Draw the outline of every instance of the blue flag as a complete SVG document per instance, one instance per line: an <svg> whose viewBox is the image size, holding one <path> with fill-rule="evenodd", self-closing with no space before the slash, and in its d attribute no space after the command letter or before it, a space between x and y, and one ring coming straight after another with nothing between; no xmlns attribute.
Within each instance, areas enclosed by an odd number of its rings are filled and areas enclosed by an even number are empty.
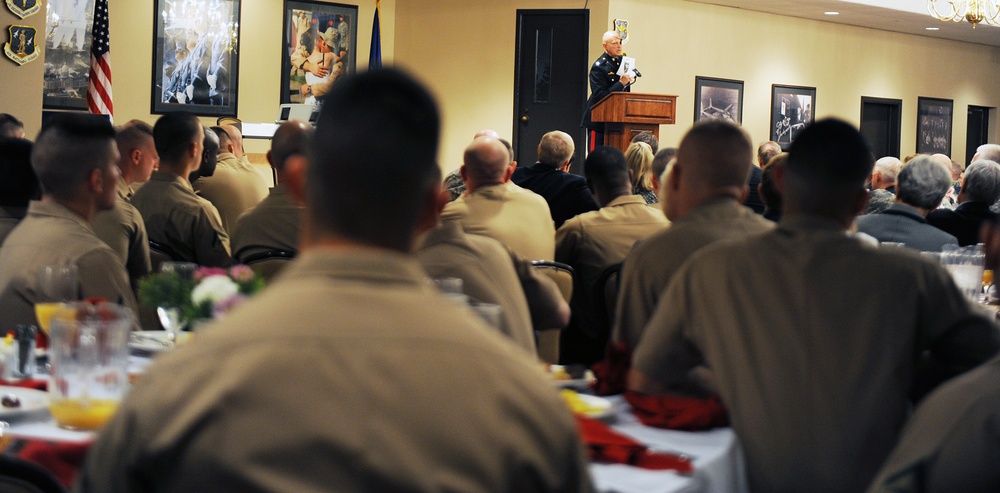
<svg viewBox="0 0 1000 493"><path fill-rule="evenodd" d="M379 8L380 0L377 0L374 16L371 43L371 48L369 58L369 69L381 68L382 65L380 30L380 21Z"/></svg>

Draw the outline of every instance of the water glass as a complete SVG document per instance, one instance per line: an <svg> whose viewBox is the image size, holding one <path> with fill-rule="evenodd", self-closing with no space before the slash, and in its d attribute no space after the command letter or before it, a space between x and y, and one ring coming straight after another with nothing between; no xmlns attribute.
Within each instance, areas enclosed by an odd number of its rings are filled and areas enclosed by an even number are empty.
<svg viewBox="0 0 1000 493"><path fill-rule="evenodd" d="M981 246L970 246L954 249L947 249L941 252L939 256L940 263L951 273L953 279L960 290L971 302L979 302L982 288L983 274L985 266L985 254Z"/></svg>

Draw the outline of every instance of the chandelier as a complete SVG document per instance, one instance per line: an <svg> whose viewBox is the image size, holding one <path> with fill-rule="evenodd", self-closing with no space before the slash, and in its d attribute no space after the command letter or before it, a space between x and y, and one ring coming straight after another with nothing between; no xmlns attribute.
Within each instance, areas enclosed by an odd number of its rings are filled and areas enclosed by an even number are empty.
<svg viewBox="0 0 1000 493"><path fill-rule="evenodd" d="M1000 25L1000 0L927 0L927 7L930 14L940 20L958 22L966 20L975 28L977 24L984 21L991 25Z"/></svg>

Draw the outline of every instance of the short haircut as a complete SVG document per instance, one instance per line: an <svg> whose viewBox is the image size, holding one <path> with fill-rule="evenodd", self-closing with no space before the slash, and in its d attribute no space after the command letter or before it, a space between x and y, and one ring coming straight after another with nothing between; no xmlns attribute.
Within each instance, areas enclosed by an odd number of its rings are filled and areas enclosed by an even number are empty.
<svg viewBox="0 0 1000 493"><path fill-rule="evenodd" d="M440 132L440 118L437 105L430 93L415 79L397 69L385 68L347 76L338 81L325 97L315 134L310 145L310 163L307 169L307 201L310 221L315 230L333 234L366 244L402 251L411 251L414 232L425 202L439 184L435 178L440 171L436 162ZM372 184L378 186L378 193L373 193Z"/></svg>
<svg viewBox="0 0 1000 493"><path fill-rule="evenodd" d="M122 125L119 130L129 127L137 127L144 132L148 133L151 137L153 134L153 126L146 122L142 120L136 119L132 119Z"/></svg>
<svg viewBox="0 0 1000 493"><path fill-rule="evenodd" d="M902 167L902 162L897 158L890 156L886 156L877 160L874 165L873 172L878 172L882 174L883 179L890 181L895 181L899 172Z"/></svg>
<svg viewBox="0 0 1000 493"><path fill-rule="evenodd" d="M767 141L760 144L757 150L757 155L758 163L768 164L772 158L782 152L780 145L776 142L772 141Z"/></svg>
<svg viewBox="0 0 1000 493"><path fill-rule="evenodd" d="M633 190L652 190L652 162L654 157L651 149L649 145L643 142L636 142L629 145L625 152L626 161L630 172L630 177Z"/></svg>
<svg viewBox="0 0 1000 493"><path fill-rule="evenodd" d="M229 134L225 129L220 126L214 126L209 128L217 135L219 141L219 145L220 149L225 149L228 145L232 144L232 139Z"/></svg>
<svg viewBox="0 0 1000 493"><path fill-rule="evenodd" d="M669 163L676 155L677 149L675 148L664 148L656 152L652 164L652 175L658 179L663 175Z"/></svg>
<svg viewBox="0 0 1000 493"><path fill-rule="evenodd" d="M993 205L1000 197L1000 164L991 160L983 160L981 159L970 165L966 170L964 182L962 189L969 201Z"/></svg>
<svg viewBox="0 0 1000 493"><path fill-rule="evenodd" d="M159 118L154 126L154 138L155 146L161 162L169 166L182 162L185 158L190 144L204 138L198 118L193 114L186 112L172 112L164 115Z"/></svg>
<svg viewBox="0 0 1000 493"><path fill-rule="evenodd" d="M0 137L17 137L16 133L19 130L23 130L23 122L12 115L5 113L0 113Z"/></svg>
<svg viewBox="0 0 1000 493"><path fill-rule="evenodd" d="M989 143L978 146L976 154L977 160L988 160L1000 163L1000 144L991 144Z"/></svg>
<svg viewBox="0 0 1000 493"><path fill-rule="evenodd" d="M693 183L698 183L707 188L718 189L737 187L741 189L747 184L753 164L753 145L746 131L734 123L720 119L701 120L689 129L682 139L677 152L677 163Z"/></svg>
<svg viewBox="0 0 1000 493"><path fill-rule="evenodd" d="M283 124L275 131L272 141L270 157L272 166L279 172L283 172L287 159L294 155L305 155L308 151L308 145L313 133L312 127L302 128L296 125Z"/></svg>
<svg viewBox="0 0 1000 493"><path fill-rule="evenodd" d="M118 128L116 132L115 138L118 149L122 157L126 156L133 150L140 148L148 142L153 142L152 128L146 125L146 128L136 125L129 125Z"/></svg>
<svg viewBox="0 0 1000 493"><path fill-rule="evenodd" d="M622 188L630 187L629 168L624 154L620 149L609 146L599 146L589 153L584 165L584 175L590 185L596 190L613 191Z"/></svg>
<svg viewBox="0 0 1000 493"><path fill-rule="evenodd" d="M17 207L25 207L30 200L38 199L40 194L40 186L35 172L31 164L32 143L25 139L0 136L0 174L3 178L0 182L0 206Z"/></svg>
<svg viewBox="0 0 1000 493"><path fill-rule="evenodd" d="M106 171L114 158L114 144L115 130L106 116L76 113L62 113L51 118L40 133L31 153L31 161L45 194L64 200L73 198L81 186L88 180L94 169Z"/></svg>
<svg viewBox="0 0 1000 493"><path fill-rule="evenodd" d="M463 163L466 175L476 185L482 184L501 183L510 165L510 152L495 152L495 148L491 150L489 142L497 141L501 145L500 139L495 139L491 137L480 137L475 139L465 150L463 154Z"/></svg>
<svg viewBox="0 0 1000 493"><path fill-rule="evenodd" d="M635 135L632 139L630 143L643 142L649 145L654 155L657 154L658 150L659 141L653 133L649 131L644 131Z"/></svg>
<svg viewBox="0 0 1000 493"><path fill-rule="evenodd" d="M558 131L552 131L543 135L539 144L538 155L538 161L543 164L553 167L559 167L573 156L574 150L574 145L570 136L564 132Z"/></svg>
<svg viewBox="0 0 1000 493"><path fill-rule="evenodd" d="M788 205L794 203L800 211L828 216L841 217L856 212L853 200L863 189L873 167L873 156L865 139L855 127L839 119L827 118L807 126L794 141L789 150L784 183L784 203Z"/></svg>
<svg viewBox="0 0 1000 493"><path fill-rule="evenodd" d="M937 208L940 204L951 184L951 177L950 170L931 156L922 155L913 159L902 169L897 177L897 199L906 204L923 209L932 210Z"/></svg>
<svg viewBox="0 0 1000 493"><path fill-rule="evenodd" d="M787 165L788 153L780 153L769 160L762 169L760 195L767 208L771 210L782 210L783 206L783 198L782 193L778 190L775 178L775 174L779 168L783 168Z"/></svg>

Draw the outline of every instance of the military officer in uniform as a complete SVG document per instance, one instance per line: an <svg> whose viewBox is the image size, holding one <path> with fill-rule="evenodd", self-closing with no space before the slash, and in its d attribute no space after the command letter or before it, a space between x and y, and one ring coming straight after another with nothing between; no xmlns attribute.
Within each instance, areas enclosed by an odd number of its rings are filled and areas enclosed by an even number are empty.
<svg viewBox="0 0 1000 493"><path fill-rule="evenodd" d="M591 95L587 102L581 126L588 129L589 146L588 151L592 150L597 146L603 145L603 125L591 121L591 108L599 101L612 92L623 91L629 91L629 87L634 80L631 74L617 75L622 59L621 35L614 31L607 31L602 38L602 43L605 53L598 58L590 69L589 78Z"/></svg>

